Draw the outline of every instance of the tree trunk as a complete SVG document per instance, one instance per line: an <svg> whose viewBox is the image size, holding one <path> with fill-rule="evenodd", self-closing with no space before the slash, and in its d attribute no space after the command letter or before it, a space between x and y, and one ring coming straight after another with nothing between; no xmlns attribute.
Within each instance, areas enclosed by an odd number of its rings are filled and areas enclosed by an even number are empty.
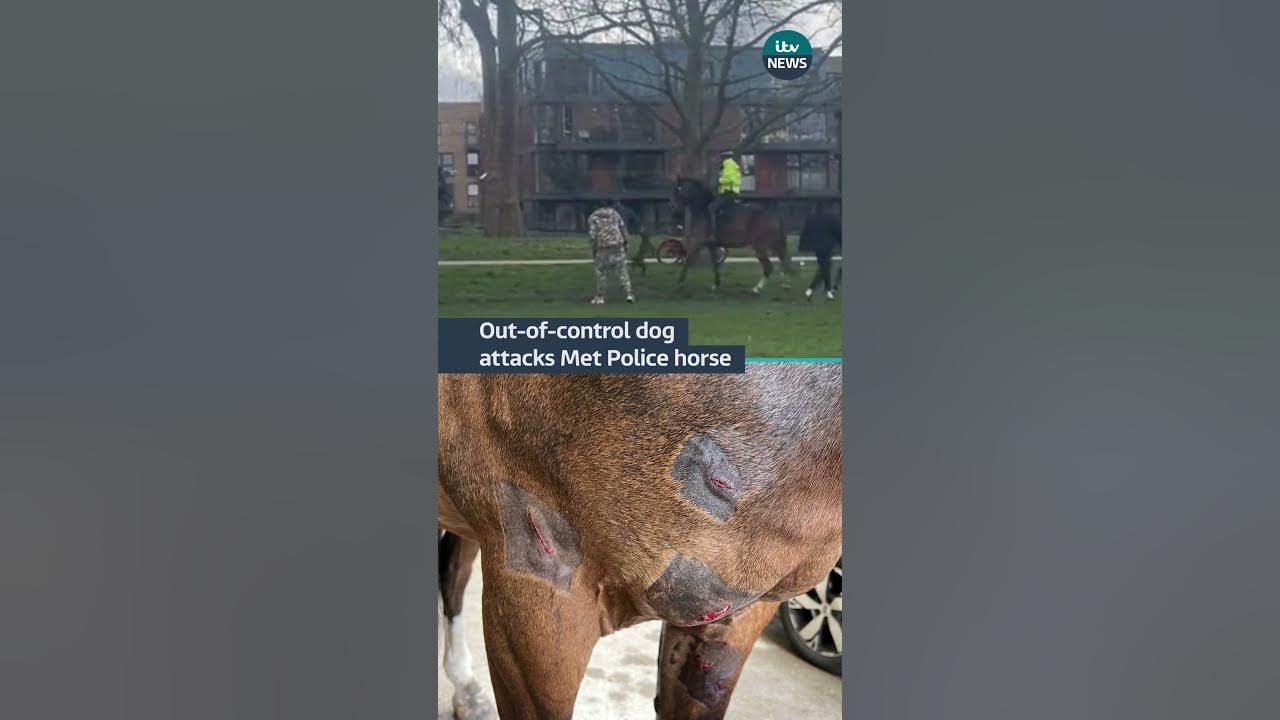
<svg viewBox="0 0 1280 720"><path fill-rule="evenodd" d="M479 200L481 225L487 233L497 226L498 206L494 201L500 194L495 181L499 174L496 167L494 150L499 136L497 127L498 107L498 44L486 9L469 0L463 0L459 5L461 17L466 23L477 43L480 55L482 75L482 112L480 120L480 156L479 171L482 178L478 181L481 191Z"/></svg>
<svg viewBox="0 0 1280 720"><path fill-rule="evenodd" d="M689 22L687 44L687 63L685 67L685 85L683 89L683 102L686 120L683 124L682 149L685 156L685 175L705 181L707 168L703 151L705 144L704 135L706 131L704 118L705 106L705 52L708 45L706 36L706 19L699 0L685 0L686 14Z"/></svg>
<svg viewBox="0 0 1280 720"><path fill-rule="evenodd" d="M488 47L488 52L482 51L482 71L483 93L482 112L480 122L480 155L479 172L482 179L478 181L481 188L480 203L481 227L487 230L496 223L496 206L491 199L497 197L494 180L497 176L494 149L498 136L496 124L497 112L497 59L495 46Z"/></svg>
<svg viewBox="0 0 1280 720"><path fill-rule="evenodd" d="M518 39L518 18L515 0L499 0L497 17L498 23L498 41L496 145L497 154L494 186L497 191L493 200L497 206L494 226L485 229L491 234L508 235L522 235L524 231L523 217L520 208L520 193L517 133L518 73L520 58Z"/></svg>

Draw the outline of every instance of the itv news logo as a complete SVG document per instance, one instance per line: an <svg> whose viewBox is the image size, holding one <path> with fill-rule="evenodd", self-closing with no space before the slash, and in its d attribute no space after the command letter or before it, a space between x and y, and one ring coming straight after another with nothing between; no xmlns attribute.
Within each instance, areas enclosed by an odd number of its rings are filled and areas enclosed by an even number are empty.
<svg viewBox="0 0 1280 720"><path fill-rule="evenodd" d="M813 55L811 44L803 34L792 30L783 30L773 34L766 40L763 50L763 60L766 71L773 77L784 80L794 80L804 75L812 65Z"/></svg>

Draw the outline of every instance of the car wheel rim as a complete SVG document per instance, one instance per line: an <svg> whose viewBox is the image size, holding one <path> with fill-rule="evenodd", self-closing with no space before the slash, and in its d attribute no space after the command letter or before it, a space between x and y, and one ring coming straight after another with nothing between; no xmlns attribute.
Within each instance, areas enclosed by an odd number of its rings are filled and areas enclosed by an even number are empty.
<svg viewBox="0 0 1280 720"><path fill-rule="evenodd" d="M838 565L821 584L805 593L787 601L787 610L792 625L803 643L813 652L825 657L841 657L843 642L842 631L842 568Z"/></svg>

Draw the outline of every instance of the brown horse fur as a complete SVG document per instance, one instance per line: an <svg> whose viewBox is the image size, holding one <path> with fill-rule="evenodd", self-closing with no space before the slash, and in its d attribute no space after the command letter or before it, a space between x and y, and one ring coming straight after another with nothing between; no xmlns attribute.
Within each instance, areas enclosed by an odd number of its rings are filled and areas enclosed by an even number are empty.
<svg viewBox="0 0 1280 720"><path fill-rule="evenodd" d="M684 282L689 266L695 262L699 252L706 246L715 278L713 289L718 289L721 281L719 264L715 262L714 248L752 247L761 266L762 276L752 291L758 293L763 289L772 272L771 254L778 257L781 265L782 281L786 287L786 273L790 271L786 234L781 222L776 216L760 208L747 205L737 205L728 210L726 219L717 225L714 239L710 237L711 217L709 207L715 196L707 186L697 179L682 176L677 179L672 203L677 211L690 210L690 221L686 233L686 260L679 279L680 284Z"/></svg>
<svg viewBox="0 0 1280 720"><path fill-rule="evenodd" d="M444 541L441 553L442 596L448 621L456 622L467 571L477 546L484 553L483 619L489 667L501 718L568 720L594 644L603 634L647 620L663 620L657 707L660 718L721 718L752 644L781 601L805 591L823 579L839 557L841 533L841 393L839 365L763 363L737 375L442 375L439 381L439 502ZM489 716L473 682L465 678L454 699L459 718Z"/></svg>

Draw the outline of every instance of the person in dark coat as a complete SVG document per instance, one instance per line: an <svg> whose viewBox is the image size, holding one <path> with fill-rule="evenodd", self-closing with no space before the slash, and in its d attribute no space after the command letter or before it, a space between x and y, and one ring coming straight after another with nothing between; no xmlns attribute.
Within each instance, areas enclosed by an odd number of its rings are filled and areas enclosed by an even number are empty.
<svg viewBox="0 0 1280 720"><path fill-rule="evenodd" d="M820 284L824 286L826 298L830 300L834 299L834 288L831 278L831 265L832 255L842 244L841 223L838 211L826 201L819 201L814 212L806 220L800 236L799 250L814 252L819 268L805 293L806 299L811 299L815 290Z"/></svg>

